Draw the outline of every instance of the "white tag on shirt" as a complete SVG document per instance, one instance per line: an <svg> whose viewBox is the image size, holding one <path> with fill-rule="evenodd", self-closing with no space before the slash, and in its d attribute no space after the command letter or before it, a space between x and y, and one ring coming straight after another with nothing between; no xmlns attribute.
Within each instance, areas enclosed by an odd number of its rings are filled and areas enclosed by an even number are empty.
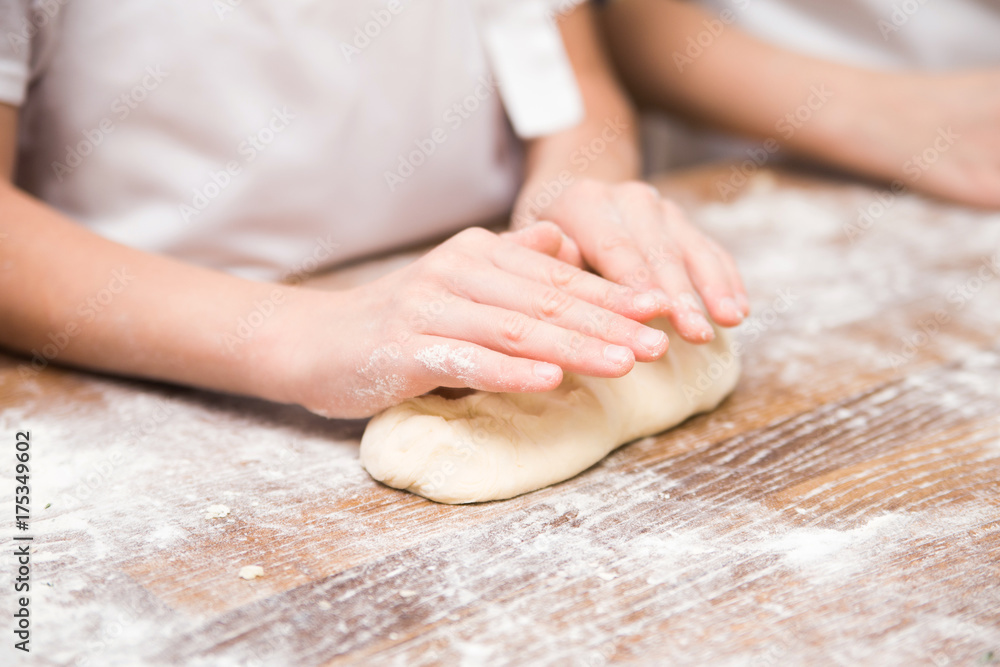
<svg viewBox="0 0 1000 667"><path fill-rule="evenodd" d="M480 4L480 29L507 113L518 136L525 139L547 135L570 128L584 120L584 107L582 97L559 31L549 12L549 3L539 0L483 0Z"/></svg>

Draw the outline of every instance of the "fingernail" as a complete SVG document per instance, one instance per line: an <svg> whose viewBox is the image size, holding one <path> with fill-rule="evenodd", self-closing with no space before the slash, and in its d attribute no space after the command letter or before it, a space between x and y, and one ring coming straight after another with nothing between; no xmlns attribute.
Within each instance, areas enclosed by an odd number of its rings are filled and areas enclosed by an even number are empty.
<svg viewBox="0 0 1000 667"><path fill-rule="evenodd" d="M560 368L557 366L552 364L541 362L539 362L534 365L534 374L541 379L548 381L558 378L561 372Z"/></svg>
<svg viewBox="0 0 1000 667"><path fill-rule="evenodd" d="M713 328L710 324L700 312L691 312L683 318L689 328L697 330L697 336L702 340L706 342L713 340L715 336Z"/></svg>
<svg viewBox="0 0 1000 667"><path fill-rule="evenodd" d="M720 300L719 305L719 309L724 315L728 315L741 322L743 319L743 314L737 305L736 301L732 298L727 297Z"/></svg>
<svg viewBox="0 0 1000 667"><path fill-rule="evenodd" d="M636 296L633 300L633 305L636 310L643 311L650 311L656 309L658 306L658 302L656 297L649 293L644 293Z"/></svg>
<svg viewBox="0 0 1000 667"><path fill-rule="evenodd" d="M662 348L666 341L666 334L662 331L648 327L639 333L638 340L642 346L651 351L656 351Z"/></svg>
<svg viewBox="0 0 1000 667"><path fill-rule="evenodd" d="M607 345L604 350L604 357L607 361L616 365L623 365L629 363L632 359L632 354L629 349L621 346L613 345Z"/></svg>

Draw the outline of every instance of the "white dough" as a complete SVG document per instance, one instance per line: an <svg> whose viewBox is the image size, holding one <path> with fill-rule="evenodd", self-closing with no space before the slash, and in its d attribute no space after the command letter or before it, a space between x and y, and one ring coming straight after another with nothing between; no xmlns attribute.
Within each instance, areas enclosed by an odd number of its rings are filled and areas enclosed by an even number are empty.
<svg viewBox="0 0 1000 667"><path fill-rule="evenodd" d="M372 477L392 487L404 489L441 503L466 503L509 498L568 479L596 463L620 445L671 428L694 414L713 409L731 392L739 377L739 361L732 349L732 339L726 330L716 329L716 339L705 345L692 345L681 340L664 319L649 323L666 331L671 341L666 356L653 363L638 363L625 377L612 379L566 374L559 388L543 393L498 393L478 392L453 400L432 394L410 399L375 416L368 425L361 442L360 460Z"/></svg>

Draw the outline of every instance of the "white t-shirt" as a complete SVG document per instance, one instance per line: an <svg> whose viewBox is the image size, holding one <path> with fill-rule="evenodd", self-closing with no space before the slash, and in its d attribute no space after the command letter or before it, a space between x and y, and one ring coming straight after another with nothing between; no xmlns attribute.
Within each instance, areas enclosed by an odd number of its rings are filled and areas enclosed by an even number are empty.
<svg viewBox="0 0 1000 667"><path fill-rule="evenodd" d="M510 207L520 180L521 150L508 122L467 0L0 0L0 101L22 106L17 183L102 235L125 244L256 279L274 279L454 231L502 215Z"/></svg>
<svg viewBox="0 0 1000 667"><path fill-rule="evenodd" d="M698 0L710 11L732 10L739 25L749 32L767 41L801 53L869 68L943 70L1000 65L1000 0Z"/></svg>

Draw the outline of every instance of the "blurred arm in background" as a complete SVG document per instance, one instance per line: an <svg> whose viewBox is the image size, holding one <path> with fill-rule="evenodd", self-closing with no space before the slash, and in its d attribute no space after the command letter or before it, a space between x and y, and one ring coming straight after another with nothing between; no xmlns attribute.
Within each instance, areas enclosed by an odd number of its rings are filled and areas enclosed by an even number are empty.
<svg viewBox="0 0 1000 667"><path fill-rule="evenodd" d="M876 71L810 57L767 44L695 6L674 0L617 0L599 11L612 58L629 90L641 104L676 112L695 121L763 139L772 138L793 153L883 181L900 181L904 186L958 202L984 207L1000 207L1000 68L945 74ZM689 50L690 40L708 31L707 46Z"/></svg>

